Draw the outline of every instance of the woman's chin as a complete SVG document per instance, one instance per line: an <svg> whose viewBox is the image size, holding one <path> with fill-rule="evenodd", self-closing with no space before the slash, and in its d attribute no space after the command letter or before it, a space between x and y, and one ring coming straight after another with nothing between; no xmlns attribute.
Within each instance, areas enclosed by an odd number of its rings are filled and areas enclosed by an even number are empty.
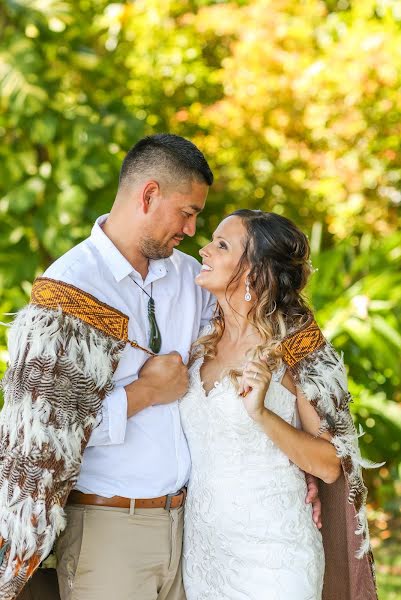
<svg viewBox="0 0 401 600"><path fill-rule="evenodd" d="M197 285L208 291L213 292L213 287L212 282L208 281L208 276L206 275L202 272L201 272L195 277L195 281L196 285Z"/></svg>

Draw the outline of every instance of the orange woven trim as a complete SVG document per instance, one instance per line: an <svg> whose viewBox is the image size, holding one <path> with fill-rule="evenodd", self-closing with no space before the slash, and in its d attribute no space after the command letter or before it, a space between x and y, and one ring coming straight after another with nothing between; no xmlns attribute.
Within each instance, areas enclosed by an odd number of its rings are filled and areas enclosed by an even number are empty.
<svg viewBox="0 0 401 600"><path fill-rule="evenodd" d="M326 343L325 339L315 320L312 318L302 329L289 336L282 341L283 355L283 359L289 367L293 367L308 355L315 351Z"/></svg>
<svg viewBox="0 0 401 600"><path fill-rule="evenodd" d="M114 308L106 304L101 302L93 296L69 284L56 280L40 277L35 280L33 284L31 296L31 303L42 307L54 309L60 309L65 313L71 315L96 328L106 334L123 341L128 342L128 316Z"/></svg>

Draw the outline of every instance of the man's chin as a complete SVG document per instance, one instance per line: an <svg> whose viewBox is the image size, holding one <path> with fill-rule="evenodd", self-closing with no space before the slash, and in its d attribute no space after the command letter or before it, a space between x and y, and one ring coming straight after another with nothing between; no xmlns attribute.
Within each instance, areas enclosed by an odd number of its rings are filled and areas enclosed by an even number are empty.
<svg viewBox="0 0 401 600"><path fill-rule="evenodd" d="M174 251L174 247L172 248L166 248L165 253L163 257L163 258L167 258L171 256L172 255Z"/></svg>
<svg viewBox="0 0 401 600"><path fill-rule="evenodd" d="M148 253L146 257L150 260L159 260L163 259L168 258L173 254L174 248L167 248L162 251L157 252L153 253Z"/></svg>
<svg viewBox="0 0 401 600"><path fill-rule="evenodd" d="M142 252L145 257L150 260L157 260L164 259L170 257L173 253L174 248L170 245L164 245L162 246L157 244L152 241L146 240L146 242L142 244Z"/></svg>

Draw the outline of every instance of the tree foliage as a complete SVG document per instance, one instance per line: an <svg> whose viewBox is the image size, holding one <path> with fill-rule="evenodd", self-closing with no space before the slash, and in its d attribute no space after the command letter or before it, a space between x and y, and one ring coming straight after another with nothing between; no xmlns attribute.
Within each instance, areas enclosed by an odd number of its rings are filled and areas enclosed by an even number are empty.
<svg viewBox="0 0 401 600"><path fill-rule="evenodd" d="M168 130L193 139L204 151L217 176L195 238L186 242L184 249L195 254L224 215L241 206L275 211L294 219L309 235L317 269L308 292L320 323L346 359L355 400L354 411L357 421L367 422L367 432L361 441L368 457L387 460L386 468L373 476L374 497L396 510L395 486L400 485L399 463L401 434L400 361L401 239L399 235L401 192L401 94L401 9L397 0L257 0L225 2L206 0L139 0L112 4L104 0L4 0L0 7L1 46L0 51L0 312L13 312L26 302L33 278L62 253L88 235L95 217L108 211L115 194L119 166L126 151L144 134Z"/></svg>

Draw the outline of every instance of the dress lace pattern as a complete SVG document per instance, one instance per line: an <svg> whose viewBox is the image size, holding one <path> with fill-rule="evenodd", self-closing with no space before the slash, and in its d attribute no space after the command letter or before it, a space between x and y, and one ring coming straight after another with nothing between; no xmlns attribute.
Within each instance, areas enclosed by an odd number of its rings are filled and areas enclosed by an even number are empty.
<svg viewBox="0 0 401 600"><path fill-rule="evenodd" d="M198 358L190 368L190 389L180 402L182 424L188 441L192 460L192 472L189 484L185 515L183 574L187 600L321 600L324 570L324 555L321 534L313 522L311 505L304 504L307 491L304 473L279 450L262 430L248 415L231 381L226 376L206 395L199 372L204 358ZM274 373L264 404L295 427L297 419L295 396L281 385L283 371Z"/></svg>

